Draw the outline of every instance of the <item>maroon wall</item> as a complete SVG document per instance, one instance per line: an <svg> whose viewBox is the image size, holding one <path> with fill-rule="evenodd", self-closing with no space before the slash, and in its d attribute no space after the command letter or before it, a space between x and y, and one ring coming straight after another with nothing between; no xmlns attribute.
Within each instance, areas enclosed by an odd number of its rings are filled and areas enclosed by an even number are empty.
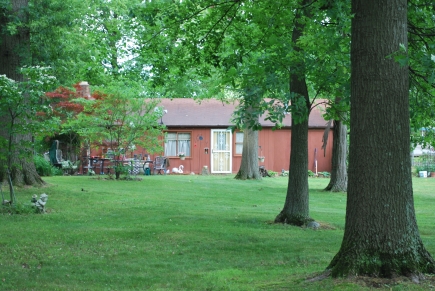
<svg viewBox="0 0 435 291"><path fill-rule="evenodd" d="M290 147L291 129L282 129L273 131L269 128L265 128L259 132L259 146L261 146L261 154L265 157L265 161L258 165L264 165L266 169L281 172L282 169L289 170L290 152ZM185 160L181 160L177 157L169 157L169 169L183 165L184 167L184 174L189 174L193 172L197 174L201 173L203 166L207 166L210 170L211 147L210 142L211 128L184 128L175 130L178 131L190 132L192 137L191 144L191 157L186 157ZM325 157L322 148L322 141L324 129L310 129L308 139L308 152L309 158L308 165L309 169L315 172L315 155L317 159L317 172L327 171L331 172L332 140L332 132L330 133ZM233 153L232 172L236 174L239 169L241 161L241 156L234 154L234 134L233 137ZM91 156L103 156L102 148L92 150ZM137 148L135 154L147 154L146 149ZM164 153L158 153L151 156L153 158ZM210 150L206 153L205 148Z"/></svg>

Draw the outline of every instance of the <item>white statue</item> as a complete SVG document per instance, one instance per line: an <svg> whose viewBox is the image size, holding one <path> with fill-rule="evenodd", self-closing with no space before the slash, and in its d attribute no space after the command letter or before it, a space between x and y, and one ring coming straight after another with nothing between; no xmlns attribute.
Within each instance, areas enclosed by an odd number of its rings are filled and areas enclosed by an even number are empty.
<svg viewBox="0 0 435 291"><path fill-rule="evenodd" d="M174 167L172 170L173 173L179 173L179 174L183 173L184 166L182 165L180 165L179 168Z"/></svg>
<svg viewBox="0 0 435 291"><path fill-rule="evenodd" d="M47 201L48 197L48 195L44 193L42 194L41 194L39 199L34 203L34 206L36 206L40 213L45 213L45 205ZM32 198L32 202L36 199L36 195L35 194Z"/></svg>

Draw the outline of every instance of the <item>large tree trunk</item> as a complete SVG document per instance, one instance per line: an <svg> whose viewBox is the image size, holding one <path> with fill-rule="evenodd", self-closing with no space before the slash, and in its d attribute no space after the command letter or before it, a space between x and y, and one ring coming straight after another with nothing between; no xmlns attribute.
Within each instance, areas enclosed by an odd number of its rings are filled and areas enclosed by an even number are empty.
<svg viewBox="0 0 435 291"><path fill-rule="evenodd" d="M5 29L2 30L0 46L0 74L4 74L9 78L18 81L23 81L23 76L18 73L18 68L28 63L31 56L29 48L30 37L28 31L24 29L19 29L17 34L13 35L8 34ZM30 134L28 135L16 135L14 142L14 151L12 154L12 163L11 176L14 185L29 185L42 184L43 182L36 170L32 157L33 152L32 149L24 149L25 155L22 155L22 151L18 154L19 145L23 145L25 141L30 142L32 138ZM13 10L11 11L25 23L27 20L25 10L21 10L28 6L28 0L11 0ZM7 130L7 126L0 126L0 135L7 140L9 140L9 134ZM6 167L4 167L4 161L2 161L2 167L0 167L0 181L3 181L7 175ZM7 125L10 121L3 116L0 122ZM7 153L3 147L0 151L1 156L6 157ZM2 26L7 23L7 19L1 18L0 25ZM25 122L24 119L18 122Z"/></svg>
<svg viewBox="0 0 435 291"><path fill-rule="evenodd" d="M259 171L258 158L258 132L248 128L247 127L244 131L243 146L242 159L240 168L235 178L236 179L244 180L249 179L260 179L262 178Z"/></svg>
<svg viewBox="0 0 435 291"><path fill-rule="evenodd" d="M333 134L332 166L330 182L329 183L325 190L335 192L346 192L347 188L348 178L346 161L347 159L347 126L341 121L334 121Z"/></svg>
<svg viewBox="0 0 435 291"><path fill-rule="evenodd" d="M349 179L345 229L341 248L328 267L334 276L365 275L380 277L390 277L394 275L401 275L417 277L420 273L435 271L435 262L424 247L418 231L414 209L410 159L409 155L410 139L408 92L408 68L386 57L399 50L401 43L407 48L407 0L380 1L374 0L352 0L352 12L355 16L352 21L351 60L352 67L351 88Z"/></svg>

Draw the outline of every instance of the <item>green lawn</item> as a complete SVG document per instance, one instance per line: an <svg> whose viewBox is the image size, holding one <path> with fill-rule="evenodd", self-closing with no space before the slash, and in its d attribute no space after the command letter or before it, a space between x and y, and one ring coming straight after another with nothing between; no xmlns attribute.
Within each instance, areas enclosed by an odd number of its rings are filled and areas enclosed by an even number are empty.
<svg viewBox="0 0 435 291"><path fill-rule="evenodd" d="M328 279L308 284L305 280L323 271L339 249L343 233L346 197L344 193L330 193L321 191L328 183L327 179L310 179L310 200L311 216L329 228L318 231L271 223L283 207L288 179L282 177L266 178L261 181L237 181L231 176L199 176L158 175L143 176L143 181L109 181L88 177L45 177L50 186L37 189L17 189L17 199L21 202L30 201L32 194L48 193L48 213L43 215L1 215L0 252L0 290L371 290L350 281ZM433 223L435 214L435 179L415 178L414 182L416 211L422 237L428 250L435 255L435 240ZM392 286L381 285L384 290L426 290L431 287L428 283L421 285L413 285L405 282Z"/></svg>

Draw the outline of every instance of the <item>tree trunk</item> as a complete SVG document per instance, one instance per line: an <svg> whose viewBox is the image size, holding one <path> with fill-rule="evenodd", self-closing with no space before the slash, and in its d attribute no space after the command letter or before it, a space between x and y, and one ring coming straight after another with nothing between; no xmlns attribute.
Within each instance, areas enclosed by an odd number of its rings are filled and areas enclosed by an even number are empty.
<svg viewBox="0 0 435 291"><path fill-rule="evenodd" d="M298 124L294 124L292 121L291 145L290 163L288 183L287 194L283 210L278 215L275 219L275 223L286 223L301 226L310 221L309 214L308 168L308 119Z"/></svg>
<svg viewBox="0 0 435 291"><path fill-rule="evenodd" d="M420 273L435 272L435 262L425 248L420 237L415 216L409 151L410 147L408 68L402 66L387 56L399 50L399 45L407 46L407 0L380 1L372 0L352 0L352 12L355 16L352 21L351 60L352 67L351 88L349 179L345 230L341 248L328 267L334 276L365 275L380 277L390 277L396 275L412 276L417 279Z"/></svg>
<svg viewBox="0 0 435 291"><path fill-rule="evenodd" d="M341 121L334 121L333 134L332 166L330 182L329 183L325 190L335 192L347 192L347 186L348 178L346 161L347 159L347 126Z"/></svg>
<svg viewBox="0 0 435 291"><path fill-rule="evenodd" d="M301 107L298 112L292 111L292 122L291 143L290 162L288 184L286 199L283 210L279 213L275 219L275 223L286 223L301 226L312 220L309 216L308 165L308 122L311 106L305 76L305 65L303 59L300 59L299 63L291 68L290 81L290 91L293 96L291 99L292 105L303 103L306 105ZM303 21L301 21L303 11L298 11L295 17L295 25L292 34L292 42L294 46L294 50L299 53L303 50L297 44L298 40L303 34L303 30L305 26ZM308 1L303 1L304 6Z"/></svg>
<svg viewBox="0 0 435 291"><path fill-rule="evenodd" d="M29 48L30 37L28 31L24 29L19 29L16 35L10 35L4 29L1 35L0 50L0 74L5 74L7 77L16 81L23 81L23 76L18 73L18 68L28 63L31 56ZM11 176L14 185L29 185L42 184L43 182L36 170L32 157L33 151L29 148L25 150L26 155L18 154L18 147L25 142L31 142L32 138L30 134L28 135L16 135L14 142L14 150L12 154L12 163ZM28 0L11 0L13 10L11 12L21 19L21 21L26 22L27 18L24 8L28 6ZM1 126L0 135L7 140L9 139L9 134L7 131L7 126ZM4 181L6 177L6 167L0 167L0 181ZM3 124L9 124L9 121L4 115L0 121ZM7 24L7 18L0 18L0 26ZM0 151L1 156L6 157L7 153L3 147ZM25 122L24 119L18 122Z"/></svg>
<svg viewBox="0 0 435 291"><path fill-rule="evenodd" d="M242 159L240 168L235 178L236 179L244 180L249 179L260 179L262 178L259 171L258 158L258 131L257 131L248 128L244 130L243 146Z"/></svg>

